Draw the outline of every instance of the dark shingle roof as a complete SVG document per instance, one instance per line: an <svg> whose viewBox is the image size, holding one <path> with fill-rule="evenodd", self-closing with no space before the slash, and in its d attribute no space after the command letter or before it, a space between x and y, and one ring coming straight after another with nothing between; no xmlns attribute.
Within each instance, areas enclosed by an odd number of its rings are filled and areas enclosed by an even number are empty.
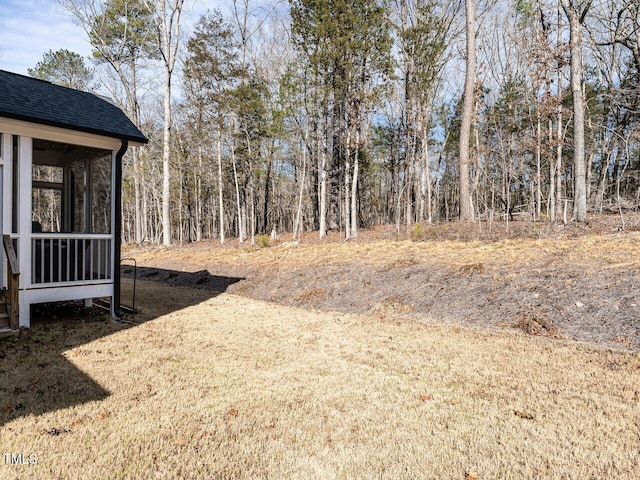
<svg viewBox="0 0 640 480"><path fill-rule="evenodd" d="M110 102L94 94L60 86L34 78L0 70L0 117L15 119L110 137L138 142L147 143L147 139L119 108Z"/></svg>

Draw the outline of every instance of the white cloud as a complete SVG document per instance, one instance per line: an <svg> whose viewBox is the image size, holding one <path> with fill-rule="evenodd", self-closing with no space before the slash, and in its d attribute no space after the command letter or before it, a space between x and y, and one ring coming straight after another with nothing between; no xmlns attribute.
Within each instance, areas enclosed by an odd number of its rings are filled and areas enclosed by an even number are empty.
<svg viewBox="0 0 640 480"><path fill-rule="evenodd" d="M49 50L55 51L65 49L79 54L84 57L91 57L91 48L84 30L79 26L74 24L72 17L60 6L57 0L0 0L0 69L27 75L27 69L35 66ZM229 0L187 0L182 19L182 33L186 38L191 32L194 24L204 12L218 8L229 12Z"/></svg>
<svg viewBox="0 0 640 480"><path fill-rule="evenodd" d="M70 16L66 15L59 6L56 0L1 0L0 5L0 59L0 69L22 74L26 74L28 68L33 68L42 58L45 52L66 49L77 53L85 57L90 55L91 48L86 39L85 32L78 26L74 24Z"/></svg>

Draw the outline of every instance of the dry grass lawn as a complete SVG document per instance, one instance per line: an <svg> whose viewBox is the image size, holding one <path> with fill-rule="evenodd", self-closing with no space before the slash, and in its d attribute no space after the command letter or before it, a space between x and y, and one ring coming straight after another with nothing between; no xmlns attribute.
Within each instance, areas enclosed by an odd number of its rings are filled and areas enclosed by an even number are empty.
<svg viewBox="0 0 640 480"><path fill-rule="evenodd" d="M138 325L127 329L104 321L40 327L16 341L0 342L0 453L37 454L37 465L9 465L0 457L1 479L248 479L258 478L291 479L628 479L640 477L640 354L606 349L580 343L533 337L514 331L491 331L444 325L429 325L341 313L318 312L286 307L226 294L140 282Z"/></svg>

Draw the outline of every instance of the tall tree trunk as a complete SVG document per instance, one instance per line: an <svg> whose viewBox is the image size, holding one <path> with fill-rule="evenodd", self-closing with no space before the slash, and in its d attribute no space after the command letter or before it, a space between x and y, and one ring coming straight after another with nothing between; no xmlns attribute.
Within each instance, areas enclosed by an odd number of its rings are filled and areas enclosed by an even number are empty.
<svg viewBox="0 0 640 480"><path fill-rule="evenodd" d="M222 149L221 128L218 126L217 151L218 181L219 210L219 227L220 243L224 245L225 239L224 216L223 189L222 164Z"/></svg>
<svg viewBox="0 0 640 480"><path fill-rule="evenodd" d="M343 208L344 214L344 219L345 239L349 239L351 234L350 221L350 171L351 167L350 162L351 158L351 128L347 126L347 132L345 148L344 181L344 204Z"/></svg>
<svg viewBox="0 0 640 480"><path fill-rule="evenodd" d="M250 212L250 222L249 222L251 230L251 245L255 244L255 237L256 225L255 204L256 202L254 193L253 182L251 182L250 189L250 207L251 205Z"/></svg>
<svg viewBox="0 0 640 480"><path fill-rule="evenodd" d="M469 150L470 144L470 135L473 112L474 98L474 89L476 76L475 23L475 0L465 0L466 20L466 67L464 93L459 146L459 172L460 220L463 221L473 220L473 211L470 188L469 169L470 154Z"/></svg>
<svg viewBox="0 0 640 480"><path fill-rule="evenodd" d="M430 170L429 153L428 149L427 134L425 133L424 157L424 165L426 185L426 206L427 212L426 219L429 224L432 224L433 221L432 214L433 209L432 204L432 184Z"/></svg>
<svg viewBox="0 0 640 480"><path fill-rule="evenodd" d="M319 238L325 238L327 231L327 145L326 132L321 127L320 131L319 146L319 172L320 178L319 201Z"/></svg>
<svg viewBox="0 0 640 480"><path fill-rule="evenodd" d="M134 222L135 234L135 243L138 244L142 243L143 239L140 184L140 170L139 166L140 160L140 151L139 147L132 147L132 153L134 176L134 210L135 218ZM133 115L133 119L136 126L140 127L140 110L137 98L137 74L136 63L134 60L131 65L131 89L125 89L128 93L129 101ZM121 82L125 83L124 79L121 75Z"/></svg>
<svg viewBox="0 0 640 480"><path fill-rule="evenodd" d="M606 187L607 181L606 183L607 178L608 170L611 159L611 152L607 147L607 154L602 156L607 160L601 160L602 164L601 169L597 192L597 204L599 205L599 209L600 213L602 213L604 201L604 195Z"/></svg>
<svg viewBox="0 0 640 480"><path fill-rule="evenodd" d="M541 161L542 139L542 121L540 117L539 108L538 111L537 117L536 144L536 210L535 210L537 218L539 219L541 214L542 195L541 182Z"/></svg>
<svg viewBox="0 0 640 480"><path fill-rule="evenodd" d="M232 142L231 153L234 178L235 191L236 195L237 219L237 232L239 243L244 243L244 221L243 210L241 204L238 178L236 165L235 154L235 149Z"/></svg>
<svg viewBox="0 0 640 480"><path fill-rule="evenodd" d="M407 163L405 167L405 210L405 224L408 229L412 223L413 211L412 195L413 191L413 167L412 163ZM406 158L409 160L410 156Z"/></svg>
<svg viewBox="0 0 640 480"><path fill-rule="evenodd" d="M263 213L263 219L262 232L266 234L268 230L269 224L269 211L270 191L271 183L272 161L272 155L270 151L267 161L267 167L264 186L265 192L264 196Z"/></svg>
<svg viewBox="0 0 640 480"><path fill-rule="evenodd" d="M574 151L573 166L574 188L574 206L573 219L577 222L585 222L587 218L586 177L585 142L585 115L584 94L582 86L583 76L582 49L582 24L591 4L591 0L586 1L580 10L576 7L577 0L561 0L561 4L570 25L571 83L573 111L573 124L574 128L573 145Z"/></svg>
<svg viewBox="0 0 640 480"><path fill-rule="evenodd" d="M149 221L149 217L151 213L149 210L148 196L148 190L145 183L141 181L142 189L141 195L142 201L142 224L143 240L147 238L153 238L150 234Z"/></svg>
<svg viewBox="0 0 640 480"><path fill-rule="evenodd" d="M419 127L421 134L421 144L422 150L420 158L421 159L419 189L420 198L418 216L418 221L420 222L426 219L430 223L430 209L429 186L430 180L429 163L428 140L428 128L424 125L428 123L428 114L424 114L423 118L420 123Z"/></svg>
<svg viewBox="0 0 640 480"><path fill-rule="evenodd" d="M356 131L355 153L354 160L353 172L351 190L351 238L357 238L357 203L358 181L359 166L360 138L359 131Z"/></svg>
<svg viewBox="0 0 640 480"><path fill-rule="evenodd" d="M134 226L135 234L134 238L136 244L140 244L143 240L141 196L140 179L140 171L139 164L140 162L139 147L132 147L132 152L134 176Z"/></svg>
<svg viewBox="0 0 640 480"><path fill-rule="evenodd" d="M163 138L163 164L162 203L163 245L167 246L171 245L170 203L170 136L171 114L171 73L169 69L165 69L164 98L164 115Z"/></svg>
<svg viewBox="0 0 640 480"><path fill-rule="evenodd" d="M178 179L180 179L180 183L178 193L178 237L179 245L183 245L183 235L184 231L183 218L183 198L184 184L185 180L184 178L184 174L182 170L182 164L180 156L178 156Z"/></svg>
<svg viewBox="0 0 640 480"><path fill-rule="evenodd" d="M564 139L563 130L563 118L562 105L559 106L557 119L556 146L556 166L555 170L556 176L556 222L562 205L562 169L563 137Z"/></svg>
<svg viewBox="0 0 640 480"><path fill-rule="evenodd" d="M198 171L194 178L195 190L195 196L194 200L195 204L195 241L201 241L202 237L202 186L201 179L203 170L202 165L203 165L202 158L202 146L200 145L198 149Z"/></svg>
<svg viewBox="0 0 640 480"><path fill-rule="evenodd" d="M328 190L327 205L327 222L329 230L336 230L340 228L341 184L341 144L343 128L344 104L343 106L344 98L338 99L334 98L334 103L331 114L331 154L328 158L328 171L327 186ZM334 78L332 87L334 92L337 91L337 85L338 79ZM346 81L341 76L341 81Z"/></svg>
<svg viewBox="0 0 640 480"><path fill-rule="evenodd" d="M177 53L179 45L180 21L184 0L156 0L158 13L157 24L159 39L159 52L162 58L164 66L164 117L163 140L163 176L162 201L163 245L167 246L171 244L170 201L170 141L171 119L171 82L173 71L177 57Z"/></svg>
<svg viewBox="0 0 640 480"><path fill-rule="evenodd" d="M552 222L556 222L557 218L556 215L557 209L555 189L556 187L555 181L556 171L555 167L556 167L554 159L550 157L549 166L549 193L548 208L547 212L551 221ZM549 119L548 124L548 134L549 142L552 146L553 136L553 123L551 119Z"/></svg>
<svg viewBox="0 0 640 480"><path fill-rule="evenodd" d="M586 168L586 190L585 197L588 206L591 198L591 191L592 175L593 167L594 153L593 149L590 149L589 153L585 152L587 156L585 168ZM591 116L587 116L587 124L590 131L593 131L593 125Z"/></svg>
<svg viewBox="0 0 640 480"><path fill-rule="evenodd" d="M293 238L294 240L299 239L302 231L301 223L302 221L302 210L304 190L304 185L306 174L306 140L305 143L302 147L302 169L300 177L300 186L298 202L295 221L294 225ZM308 137L308 133L306 136Z"/></svg>

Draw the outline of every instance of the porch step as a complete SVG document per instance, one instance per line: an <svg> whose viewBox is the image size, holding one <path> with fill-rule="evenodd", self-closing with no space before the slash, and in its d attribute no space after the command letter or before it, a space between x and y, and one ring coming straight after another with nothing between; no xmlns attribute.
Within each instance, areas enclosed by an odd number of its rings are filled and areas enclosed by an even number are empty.
<svg viewBox="0 0 640 480"><path fill-rule="evenodd" d="M4 328L9 328L10 324L9 321L9 316L7 313L0 311L0 331Z"/></svg>
<svg viewBox="0 0 640 480"><path fill-rule="evenodd" d="M9 336L16 335L20 332L17 330L12 330L12 329L8 327L3 327L5 328L0 328L0 338L6 337Z"/></svg>
<svg viewBox="0 0 640 480"><path fill-rule="evenodd" d="M10 322L6 304L5 301L5 290L1 288L0 293L0 330L10 327Z"/></svg>
<svg viewBox="0 0 640 480"><path fill-rule="evenodd" d="M19 333L17 330L15 331L10 328L10 322L6 307L4 296L2 291L0 291L0 338Z"/></svg>

